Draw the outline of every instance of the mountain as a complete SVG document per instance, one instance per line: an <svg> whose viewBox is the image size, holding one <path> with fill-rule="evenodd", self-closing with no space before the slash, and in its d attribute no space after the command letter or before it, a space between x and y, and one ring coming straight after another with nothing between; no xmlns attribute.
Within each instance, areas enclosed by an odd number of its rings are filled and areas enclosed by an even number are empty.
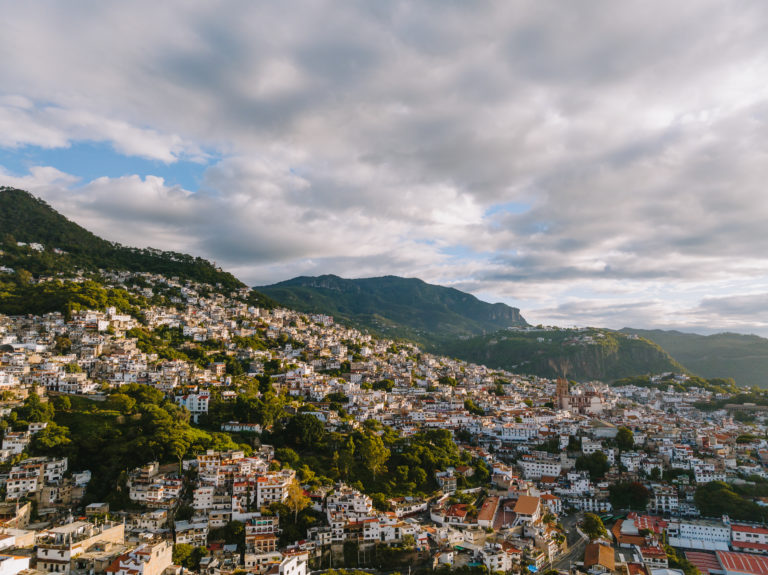
<svg viewBox="0 0 768 575"><path fill-rule="evenodd" d="M744 335L732 333L721 333L707 336L676 331L654 330L647 330L624 328L622 332L643 337L654 342L668 351L670 355L683 364L692 372L706 378L722 378L733 377L738 385L768 387L768 339L753 335Z"/></svg>
<svg viewBox="0 0 768 575"><path fill-rule="evenodd" d="M551 377L562 375L579 381L596 380L608 381L644 374L658 374L666 372L686 372L685 368L676 361L658 345L644 338L605 329L589 328L584 329L530 328L526 330L507 330L443 346L441 352L471 362L520 373Z"/></svg>
<svg viewBox="0 0 768 575"><path fill-rule="evenodd" d="M151 272L206 283L229 291L246 286L230 273L222 271L206 260L185 254L148 249L129 248L102 239L61 215L46 203L23 190L4 187L0 189L0 248L4 252L0 264L16 269L23 269L36 276L70 272L74 269L93 271L104 269ZM19 242L41 244L45 249L39 252L24 246L18 246Z"/></svg>
<svg viewBox="0 0 768 575"><path fill-rule="evenodd" d="M360 279L345 279L331 274L317 277L299 277L272 285L254 288L284 305L300 311L332 315L338 319L389 337L399 337L434 346L440 342L460 337L467 337L512 326L527 326L518 309L500 303L490 304L482 301L470 294L454 289L430 284L418 279L389 276Z"/></svg>
<svg viewBox="0 0 768 575"><path fill-rule="evenodd" d="M150 300L123 290L105 289L100 280L100 270L139 272L147 272L208 285L210 290L228 295L237 290L242 300L261 307L274 307L275 302L254 291L245 292L246 286L231 274L223 271L205 259L180 253L127 247L104 240L64 217L43 201L22 190L0 186L0 314L39 314L83 308L101 309L113 305L124 311L139 314L142 307L154 303L168 304L175 295L169 291ZM43 277L57 280L38 282L33 280ZM146 284L138 287L154 288L157 294L157 287ZM77 281L71 280L81 272L83 276ZM133 282L136 286L141 281L134 278Z"/></svg>

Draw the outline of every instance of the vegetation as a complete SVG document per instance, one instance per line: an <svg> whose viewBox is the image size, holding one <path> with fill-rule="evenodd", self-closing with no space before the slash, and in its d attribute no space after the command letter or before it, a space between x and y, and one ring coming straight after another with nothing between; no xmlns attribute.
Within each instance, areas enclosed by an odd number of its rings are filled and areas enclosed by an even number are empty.
<svg viewBox="0 0 768 575"><path fill-rule="evenodd" d="M609 380L631 376L641 373L681 372L686 370L662 349L648 340L631 338L619 332L594 328L584 330L553 328L548 330L524 331L507 330L442 345L439 352L468 361L515 372L550 377L562 376L565 372L569 378L585 381L594 379Z"/></svg>
<svg viewBox="0 0 768 575"><path fill-rule="evenodd" d="M189 426L189 413L164 397L163 393L150 386L135 384L121 386L119 393L113 393L106 402L100 402L77 397L70 397L69 408L57 410L52 402L43 403L34 392L4 420L3 425L22 430L31 422L50 422L44 431L37 433L30 445L28 455L66 456L69 460L69 467L74 470L90 469L93 475L86 494L86 501L108 501L116 510L130 506L126 486L126 471L153 461L164 463L179 463L182 458L210 449L250 449L248 445L239 446L226 434L206 431Z"/></svg>
<svg viewBox="0 0 768 575"><path fill-rule="evenodd" d="M665 549L667 556L669 567L673 569L681 569L685 575L701 575L699 569L692 563L683 556L680 556L675 549L668 545L665 545Z"/></svg>
<svg viewBox="0 0 768 575"><path fill-rule="evenodd" d="M391 276L350 280L331 275L316 277L300 277L269 286L262 286L257 289L285 306L305 312L329 314L339 320L387 337L409 339L436 348L443 341L461 336L474 335L507 327L527 325L517 309L501 304L489 304L459 290L429 284L417 279Z"/></svg>
<svg viewBox="0 0 768 575"><path fill-rule="evenodd" d="M694 373L708 379L717 378L724 379L733 378L739 386L752 387L766 387L765 373L768 369L768 339L754 335L746 335L731 333L722 333L706 336L675 331L651 330L641 330L625 328L623 332L636 334L655 342L666 350L677 360L683 364Z"/></svg>
<svg viewBox="0 0 768 575"><path fill-rule="evenodd" d="M765 509L753 501L750 497L763 496L768 495L768 481L760 479L752 485L735 487L721 481L711 482L697 487L694 501L704 517L719 517L726 514L732 519L759 522L765 521Z"/></svg>
<svg viewBox="0 0 768 575"><path fill-rule="evenodd" d="M737 405L753 404L757 406L768 406L768 395L763 391L754 391L741 393L727 398L712 401L698 402L693 405L703 411L713 411L725 408L728 404Z"/></svg>
<svg viewBox="0 0 768 575"><path fill-rule="evenodd" d="M633 432L628 428L623 426L618 428L618 432L616 438L616 443L619 450L624 451L628 451L633 449L634 445L634 437Z"/></svg>
<svg viewBox="0 0 768 575"><path fill-rule="evenodd" d="M0 186L0 265L16 270L13 274L0 273L0 313L14 314L23 313L37 314L86 307L100 309L112 305L128 313L143 302L127 296L127 292L101 293L110 290L99 289L97 276L100 270L121 270L154 273L210 285L212 290L227 294L246 287L231 274L222 271L206 260L180 253L148 249L129 248L102 239L62 216L43 201L22 190ZM85 285L60 281L36 283L37 278L62 276L73 277L83 272L97 282ZM252 291L243 299L249 304L262 307L274 307L275 302L263 294ZM31 242L43 245L43 250L32 249Z"/></svg>
<svg viewBox="0 0 768 575"><path fill-rule="evenodd" d="M577 470L588 472L592 481L596 481L603 478L610 468L606 454L601 451L596 451L588 455L583 455L577 458L575 466Z"/></svg>
<svg viewBox="0 0 768 575"><path fill-rule="evenodd" d="M584 517L580 525L583 532L592 540L607 536L607 531L600 517L592 513L585 513Z"/></svg>
<svg viewBox="0 0 768 575"><path fill-rule="evenodd" d="M139 316L141 308L147 305L146 299L119 288L107 288L96 281L90 280L79 282L55 280L38 283L33 283L21 273L10 275L0 275L0 312L9 315L31 314L40 315L56 311L62 312L68 315L75 311L83 309L103 310L113 306L123 313Z"/></svg>
<svg viewBox="0 0 768 575"><path fill-rule="evenodd" d="M650 497L650 493L641 482L619 482L611 485L609 489L609 499L614 510L629 509L643 511L645 510Z"/></svg>

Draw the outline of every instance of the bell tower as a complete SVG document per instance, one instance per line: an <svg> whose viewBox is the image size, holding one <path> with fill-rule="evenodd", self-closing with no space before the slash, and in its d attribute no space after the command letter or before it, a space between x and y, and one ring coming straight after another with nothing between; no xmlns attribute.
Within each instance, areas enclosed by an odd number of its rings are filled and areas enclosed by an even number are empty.
<svg viewBox="0 0 768 575"><path fill-rule="evenodd" d="M556 407L562 410L566 410L570 408L570 393L568 380L564 377L558 377L556 384Z"/></svg>

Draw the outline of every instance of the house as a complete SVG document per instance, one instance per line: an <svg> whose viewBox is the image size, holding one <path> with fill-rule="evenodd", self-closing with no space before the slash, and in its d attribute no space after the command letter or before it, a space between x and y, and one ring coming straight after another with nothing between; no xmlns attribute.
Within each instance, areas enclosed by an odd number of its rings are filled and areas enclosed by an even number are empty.
<svg viewBox="0 0 768 575"><path fill-rule="evenodd" d="M515 504L514 511L516 515L516 523L535 524L541 519L541 501L539 497L525 495L521 495Z"/></svg>
<svg viewBox="0 0 768 575"><path fill-rule="evenodd" d="M590 543L585 547L584 566L590 573L596 574L613 572L615 568L615 557L613 547L599 543Z"/></svg>
<svg viewBox="0 0 768 575"><path fill-rule="evenodd" d="M146 543L140 545L131 551L118 557L105 571L107 575L161 575L165 569L172 565L172 552L173 546L170 541L164 540L154 544Z"/></svg>

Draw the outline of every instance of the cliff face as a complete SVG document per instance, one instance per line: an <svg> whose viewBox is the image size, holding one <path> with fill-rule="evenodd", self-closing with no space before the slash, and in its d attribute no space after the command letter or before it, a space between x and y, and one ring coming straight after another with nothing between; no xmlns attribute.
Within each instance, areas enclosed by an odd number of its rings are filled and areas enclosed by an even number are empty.
<svg viewBox="0 0 768 575"><path fill-rule="evenodd" d="M565 374L569 378L582 381L594 379L608 381L639 374L660 373L671 371L681 372L686 370L658 346L645 339L629 337L617 332L596 329L587 331L579 330L562 330L526 333L508 331L455 343L445 347L443 351L448 354L465 360L520 373L528 373L546 377L554 377Z"/></svg>

